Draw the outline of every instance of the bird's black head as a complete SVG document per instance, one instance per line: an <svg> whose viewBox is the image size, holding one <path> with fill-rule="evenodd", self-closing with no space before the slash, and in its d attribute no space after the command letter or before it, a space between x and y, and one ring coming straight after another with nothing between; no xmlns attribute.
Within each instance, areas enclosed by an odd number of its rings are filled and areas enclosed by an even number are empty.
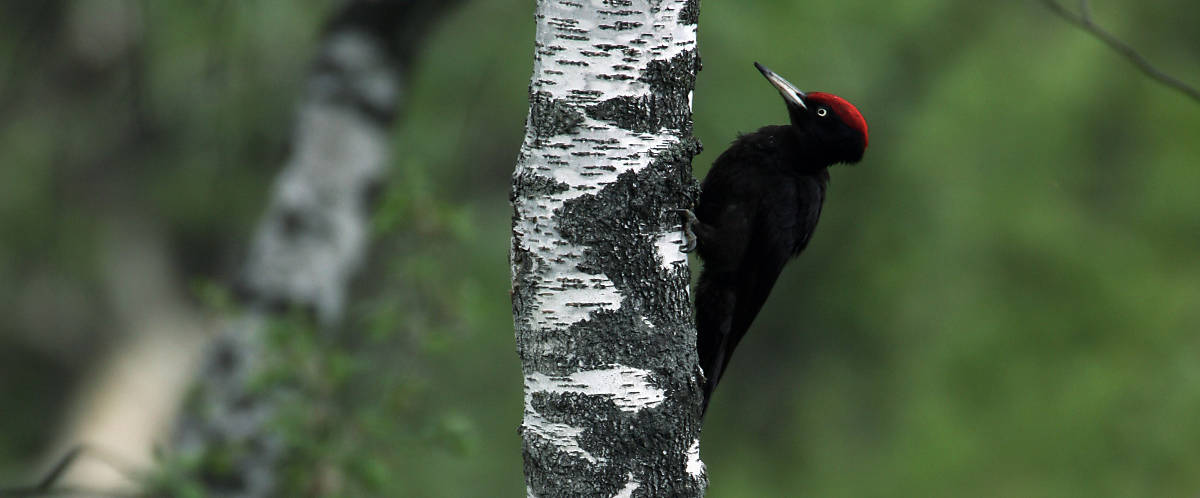
<svg viewBox="0 0 1200 498"><path fill-rule="evenodd" d="M868 133L866 121L856 107L836 95L818 92L802 92L789 82L756 61L755 66L781 94L787 106L792 126L796 128L801 139L813 148L807 153L819 155L819 161L825 165L840 163L854 164L861 160L868 143Z"/></svg>

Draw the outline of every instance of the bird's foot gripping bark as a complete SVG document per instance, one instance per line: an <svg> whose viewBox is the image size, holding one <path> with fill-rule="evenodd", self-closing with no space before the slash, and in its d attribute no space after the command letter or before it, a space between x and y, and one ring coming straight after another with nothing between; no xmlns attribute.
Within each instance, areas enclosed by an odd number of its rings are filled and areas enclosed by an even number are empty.
<svg viewBox="0 0 1200 498"><path fill-rule="evenodd" d="M684 239L683 247L681 247L681 252L689 253L695 250L698 242L698 238L694 230L695 226L700 223L692 210L688 209L677 209L674 211L684 217L683 227Z"/></svg>

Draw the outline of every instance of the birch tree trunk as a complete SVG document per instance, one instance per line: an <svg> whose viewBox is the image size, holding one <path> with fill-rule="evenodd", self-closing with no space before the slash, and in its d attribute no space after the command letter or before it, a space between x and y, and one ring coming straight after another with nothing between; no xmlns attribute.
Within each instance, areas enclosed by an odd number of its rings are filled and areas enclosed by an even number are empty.
<svg viewBox="0 0 1200 498"><path fill-rule="evenodd" d="M276 386L259 386L272 353L267 338L267 323L275 312L291 309L311 310L320 327L335 327L343 314L349 283L367 257L371 197L381 186L391 147L391 128L403 97L402 84L420 38L457 0L431 0L391 1L349 0L328 23L299 108L291 155L276 181L266 213L258 226L238 290L247 312L233 320L217 340L198 379L193 400L178 422L173 441L181 454L192 458L215 454L232 459L220 476L202 469L200 478L208 493L228 497L276 496L285 443L270 424L280 406L290 394Z"/></svg>
<svg viewBox="0 0 1200 498"><path fill-rule="evenodd" d="M702 496L706 485L705 469L699 459L700 396L695 337L688 292L689 272L676 208L686 207L695 187L690 161L701 147L692 134L691 98L699 62L696 46L698 0L538 0L535 51L526 134L513 177L513 235L511 251L515 336L524 376L523 455L528 496Z"/></svg>

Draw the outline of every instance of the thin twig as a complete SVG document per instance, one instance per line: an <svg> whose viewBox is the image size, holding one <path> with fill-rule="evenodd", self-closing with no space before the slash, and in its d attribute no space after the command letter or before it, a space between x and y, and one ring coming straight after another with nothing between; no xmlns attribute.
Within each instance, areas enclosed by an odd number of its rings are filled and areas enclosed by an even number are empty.
<svg viewBox="0 0 1200 498"><path fill-rule="evenodd" d="M105 463L124 476L134 482L139 481L139 477L133 467L116 456L97 447L84 444L80 444L70 449L35 486L0 489L0 498L17 497L72 496L137 497L146 496L145 494L135 493L107 492L76 488L52 488L65 473L82 455L89 454L92 458Z"/></svg>
<svg viewBox="0 0 1200 498"><path fill-rule="evenodd" d="M1197 102L1200 102L1200 90L1166 73L1154 66L1143 56L1130 46L1093 22L1088 0L1080 0L1080 13L1077 14L1067 9L1055 0L1041 0L1052 12L1096 37L1127 59L1144 73L1159 82L1184 94Z"/></svg>

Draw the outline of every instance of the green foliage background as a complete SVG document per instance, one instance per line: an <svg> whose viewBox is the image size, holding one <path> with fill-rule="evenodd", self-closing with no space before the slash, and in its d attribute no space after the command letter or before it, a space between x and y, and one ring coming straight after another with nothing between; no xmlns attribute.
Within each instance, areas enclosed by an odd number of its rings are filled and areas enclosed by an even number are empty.
<svg viewBox="0 0 1200 498"><path fill-rule="evenodd" d="M786 119L779 98L750 65L757 59L805 89L836 92L858 105L871 125L871 146L860 166L836 168L821 225L807 253L789 266L719 390L705 427L702 451L711 478L710 496L1183 497L1200 492L1200 105L1147 79L1112 52L1032 2L845 2L701 2L700 46L704 64L694 97L696 133L707 149L694 162L698 178L737 133ZM140 2L143 29L135 63L86 63L70 43L70 14L89 2L10 3L0 17L0 368L0 478L23 482L95 351L117 334L102 293L100 246L112 217L131 214L166 233L181 272L193 281L221 287L234 273L288 143L292 111L328 1L295 2ZM520 496L523 492L520 452L521 376L513 345L508 289L509 177L522 136L532 49L532 1L471 1L445 21L422 48L395 140L393 179L376 218L377 248L340 334L332 340L295 323L283 353L305 400L278 423L296 447L291 489L305 490L317 466L343 474L343 493L388 496ZM1161 0L1147 3L1093 2L1097 20L1179 78L1200 84L1200 4L1190 0Z"/></svg>

